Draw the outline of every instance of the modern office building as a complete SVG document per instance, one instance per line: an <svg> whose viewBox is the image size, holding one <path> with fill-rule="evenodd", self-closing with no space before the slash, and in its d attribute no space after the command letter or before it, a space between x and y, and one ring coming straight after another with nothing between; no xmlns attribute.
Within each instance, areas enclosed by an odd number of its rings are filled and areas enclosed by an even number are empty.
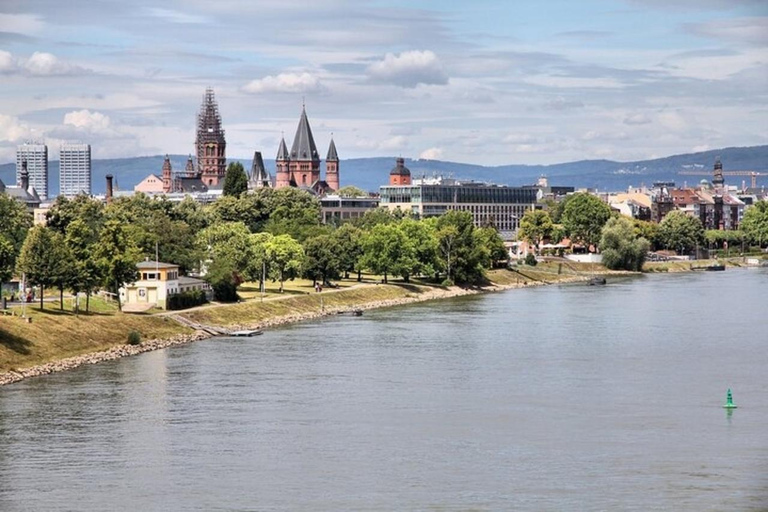
<svg viewBox="0 0 768 512"><path fill-rule="evenodd" d="M379 207L379 198L375 197L341 197L337 195L327 195L320 198L321 208L321 220L325 224L339 225L344 222L361 217L368 211L373 210Z"/></svg>
<svg viewBox="0 0 768 512"><path fill-rule="evenodd" d="M89 144L75 143L65 144L60 147L60 161L59 165L60 173L60 194L69 197L73 197L81 193L92 195L91 148Z"/></svg>
<svg viewBox="0 0 768 512"><path fill-rule="evenodd" d="M16 162L16 180L17 184L21 184L21 179L23 164L25 161L29 180L29 187L34 188L42 201L46 201L49 197L48 176L48 149L46 145L42 143L27 142L17 147Z"/></svg>
<svg viewBox="0 0 768 512"><path fill-rule="evenodd" d="M439 216L450 210L469 211L472 215L476 226L493 225L505 236L510 236L519 226L519 221L526 211L536 207L538 189L531 188L511 187L468 181L460 181L448 178L438 178L414 179L411 185L389 186L380 186L381 206L393 210L400 209L421 217Z"/></svg>

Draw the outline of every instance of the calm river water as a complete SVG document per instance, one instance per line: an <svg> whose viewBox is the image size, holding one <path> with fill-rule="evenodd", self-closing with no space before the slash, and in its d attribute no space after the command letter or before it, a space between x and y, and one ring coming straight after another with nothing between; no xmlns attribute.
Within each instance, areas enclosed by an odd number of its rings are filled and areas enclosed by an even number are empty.
<svg viewBox="0 0 768 512"><path fill-rule="evenodd" d="M273 330L258 338L210 340L26 381L0 389L0 511L99 510L579 510L768 510L768 269L640 277L598 287L574 286L527 289L368 312L362 318L340 317ZM721 407L729 386L739 407L730 416Z"/></svg>

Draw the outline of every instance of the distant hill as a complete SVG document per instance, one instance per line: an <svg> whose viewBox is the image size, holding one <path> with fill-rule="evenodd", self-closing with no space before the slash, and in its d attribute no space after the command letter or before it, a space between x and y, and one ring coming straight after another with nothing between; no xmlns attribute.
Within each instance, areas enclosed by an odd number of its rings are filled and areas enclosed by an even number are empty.
<svg viewBox="0 0 768 512"><path fill-rule="evenodd" d="M710 172L717 156L721 158L725 170L748 170L768 172L768 146L727 148L635 162L620 162L605 160L588 160L548 165L518 165L486 166L429 160L405 160L414 177L437 174L515 186L534 183L539 176L546 175L552 185L598 188L602 190L623 190L631 185L650 184L654 181L668 181L696 183L706 176L679 176L678 172L684 170L700 170L705 174ZM93 161L94 193L103 193L105 189L105 176L111 173L116 177L119 188L124 190L131 189L151 172L160 176L164 156L156 156L97 160ZM367 190L377 191L380 185L387 183L389 170L394 166L395 156L341 160L340 165L342 185L355 185ZM58 194L59 182L58 173L59 161L51 161L49 180L52 196ZM0 168L0 179L7 184L15 183L15 164L2 164ZM170 155L173 169L183 170L188 155ZM745 179L749 184L749 177L726 177L726 183L738 185ZM265 166L274 176L275 160L265 160ZM758 177L758 186L768 186L768 177ZM251 161L235 159L250 170Z"/></svg>

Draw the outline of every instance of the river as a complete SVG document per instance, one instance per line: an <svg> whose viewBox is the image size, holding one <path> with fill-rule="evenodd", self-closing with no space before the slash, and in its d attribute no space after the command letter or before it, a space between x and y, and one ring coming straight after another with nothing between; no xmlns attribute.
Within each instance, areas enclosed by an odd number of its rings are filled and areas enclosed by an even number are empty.
<svg viewBox="0 0 768 512"><path fill-rule="evenodd" d="M24 381L0 389L0 507L1 511L133 510L440 510L768 510L768 268L724 272L645 276L613 282L604 287L571 286L531 288L372 311L361 317L339 317L278 328L256 338L210 340ZM729 415L722 407L729 386L739 407Z"/></svg>

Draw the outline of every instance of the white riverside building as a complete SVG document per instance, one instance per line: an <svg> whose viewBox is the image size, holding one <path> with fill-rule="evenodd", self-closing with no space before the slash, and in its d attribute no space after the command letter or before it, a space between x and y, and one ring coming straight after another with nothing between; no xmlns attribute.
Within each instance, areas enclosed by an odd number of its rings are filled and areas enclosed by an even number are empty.
<svg viewBox="0 0 768 512"><path fill-rule="evenodd" d="M29 186L37 191L41 200L45 201L49 198L48 175L48 149L45 144L28 142L21 145L17 146L16 161L16 181L19 185L21 181L22 162L26 160L29 179Z"/></svg>
<svg viewBox="0 0 768 512"><path fill-rule="evenodd" d="M65 196L71 198L81 193L91 195L92 189L91 148L89 144L77 143L66 143L61 145L59 167L60 171L59 175L60 181L60 194Z"/></svg>

